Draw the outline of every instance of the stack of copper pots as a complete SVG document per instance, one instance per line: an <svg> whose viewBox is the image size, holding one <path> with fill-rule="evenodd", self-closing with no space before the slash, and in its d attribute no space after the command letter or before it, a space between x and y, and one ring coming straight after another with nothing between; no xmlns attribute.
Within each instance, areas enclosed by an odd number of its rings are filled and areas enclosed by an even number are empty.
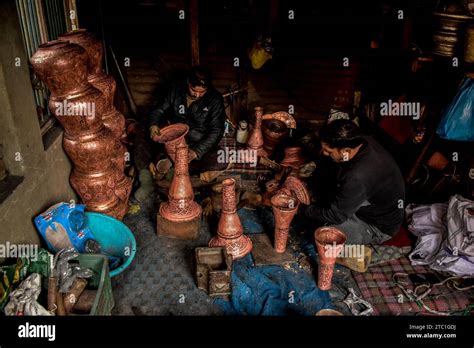
<svg viewBox="0 0 474 348"><path fill-rule="evenodd" d="M92 85L90 79L94 74L90 67L92 61L101 60L102 56L85 49L80 45L64 41L55 40L41 45L30 59L36 74L47 86L51 92L49 106L52 113L64 127L63 148L73 163L73 169L70 177L71 185L89 210L107 214L119 219L123 218L128 209L128 199L131 189L131 180L124 175L125 157L126 148L119 142L124 133L123 115L114 111L114 116L110 116L113 95L107 95ZM111 126L106 128L103 118L105 114L114 119L107 123Z"/></svg>

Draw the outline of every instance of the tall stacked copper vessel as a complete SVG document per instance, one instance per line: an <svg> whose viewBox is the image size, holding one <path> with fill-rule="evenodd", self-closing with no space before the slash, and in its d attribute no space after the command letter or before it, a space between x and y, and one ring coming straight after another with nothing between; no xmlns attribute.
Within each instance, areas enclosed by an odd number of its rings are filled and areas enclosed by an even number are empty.
<svg viewBox="0 0 474 348"><path fill-rule="evenodd" d="M124 175L125 157L126 148L119 142L124 133L124 118L113 106L113 94L115 90L115 81L112 88L104 88L91 84L91 77L99 75L98 69L91 70L92 62L100 68L102 57L101 49L94 51L84 48L80 45L64 41L55 40L41 45L30 60L36 74L47 86L51 92L49 107L52 113L64 127L63 148L73 163L73 169L70 177L71 185L89 210L107 214L121 220L128 209L128 200L131 190L131 180ZM78 31L88 39L83 42L84 47L98 46L98 40L83 31ZM102 73L109 82L114 79Z"/></svg>

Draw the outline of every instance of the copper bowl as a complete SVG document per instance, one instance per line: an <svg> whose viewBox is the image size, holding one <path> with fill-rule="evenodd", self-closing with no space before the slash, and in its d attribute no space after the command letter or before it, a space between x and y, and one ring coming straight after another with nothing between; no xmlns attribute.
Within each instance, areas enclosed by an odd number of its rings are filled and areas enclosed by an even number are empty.
<svg viewBox="0 0 474 348"><path fill-rule="evenodd" d="M175 159L176 147L186 145L185 137L189 130L189 126L181 123L177 123L163 128L160 131L160 135L157 142L164 143L167 152L169 156L174 163Z"/></svg>

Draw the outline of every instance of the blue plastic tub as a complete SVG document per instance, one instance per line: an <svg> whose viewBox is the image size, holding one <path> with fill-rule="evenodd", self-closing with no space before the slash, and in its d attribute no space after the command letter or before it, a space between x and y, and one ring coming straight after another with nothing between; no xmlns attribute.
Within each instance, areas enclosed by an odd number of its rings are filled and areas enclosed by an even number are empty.
<svg viewBox="0 0 474 348"><path fill-rule="evenodd" d="M102 253L108 255L121 258L122 260L121 265L110 271L110 276L113 277L121 273L130 265L134 258L136 253L136 240L131 230L124 224L120 221L109 216L102 214L90 212L86 212L89 226L96 241L100 244Z"/></svg>

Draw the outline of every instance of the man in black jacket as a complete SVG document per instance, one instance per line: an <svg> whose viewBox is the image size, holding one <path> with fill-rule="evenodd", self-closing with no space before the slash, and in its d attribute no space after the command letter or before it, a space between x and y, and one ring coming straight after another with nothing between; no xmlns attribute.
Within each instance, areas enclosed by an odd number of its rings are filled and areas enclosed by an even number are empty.
<svg viewBox="0 0 474 348"><path fill-rule="evenodd" d="M225 117L225 112L223 98L221 94L213 88L211 84L210 73L207 69L197 66L192 68L188 76L186 86L177 85L173 86L170 90L162 104L157 107L150 115L150 136L155 142L159 133L159 126L167 112L171 110L171 114L168 120L171 123L184 123L188 125L190 129L186 137L187 142L190 148L191 160L195 159L200 160L212 150L216 148L224 133Z"/></svg>
<svg viewBox="0 0 474 348"><path fill-rule="evenodd" d="M405 192L403 179L397 164L386 150L373 139L362 135L358 127L350 120L336 120L324 126L320 132L320 137L323 155L330 157L336 165L334 174L335 182L334 193L328 202L322 202L308 206L301 206L300 213L320 225L331 225L343 231L347 237L346 244L377 244L389 239L398 231L403 221Z"/></svg>
<svg viewBox="0 0 474 348"><path fill-rule="evenodd" d="M198 173L213 169L220 169L226 164L218 165L217 160L217 147L224 133L226 115L222 95L212 86L209 70L201 66L195 66L188 73L186 82L182 85L178 84L172 86L163 101L151 113L149 120L149 125L150 138L156 142L160 133L160 127L176 123L183 123L189 125L189 131L185 138L189 148L190 173ZM135 194L135 198L142 201L149 197L153 190L153 184L148 167L152 159L151 148L144 140L140 138L136 147L135 164L139 172L140 187Z"/></svg>

